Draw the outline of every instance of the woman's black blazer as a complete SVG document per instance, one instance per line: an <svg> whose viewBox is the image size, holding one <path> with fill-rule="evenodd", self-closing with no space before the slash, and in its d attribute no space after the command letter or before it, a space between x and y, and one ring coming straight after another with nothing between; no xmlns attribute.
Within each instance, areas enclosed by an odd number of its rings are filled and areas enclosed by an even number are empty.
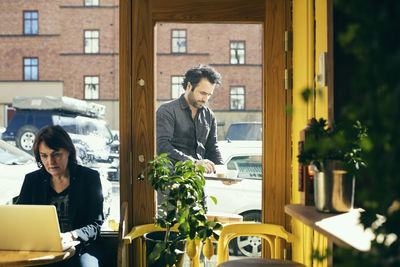
<svg viewBox="0 0 400 267"><path fill-rule="evenodd" d="M94 240L99 237L102 224L104 220L103 209L103 198L101 182L98 172L89 168L74 164L69 167L70 177L69 195L70 203L70 212L73 218L72 227L78 233L78 240L84 243ZM27 174L21 189L17 204L32 204L49 205L48 195L50 183L50 175L43 166L41 169Z"/></svg>

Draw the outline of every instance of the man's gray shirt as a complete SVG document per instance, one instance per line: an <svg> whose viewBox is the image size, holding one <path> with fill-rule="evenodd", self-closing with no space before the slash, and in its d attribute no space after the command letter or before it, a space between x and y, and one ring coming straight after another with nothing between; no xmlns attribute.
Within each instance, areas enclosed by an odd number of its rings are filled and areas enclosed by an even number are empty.
<svg viewBox="0 0 400 267"><path fill-rule="evenodd" d="M156 128L157 154L167 153L170 158L175 161L183 161L195 159L208 159L217 164L223 164L222 158L217 143L217 125L214 113L207 107L199 108L194 120L193 121L191 111L183 93L179 98L163 104L159 108L156 113Z"/></svg>

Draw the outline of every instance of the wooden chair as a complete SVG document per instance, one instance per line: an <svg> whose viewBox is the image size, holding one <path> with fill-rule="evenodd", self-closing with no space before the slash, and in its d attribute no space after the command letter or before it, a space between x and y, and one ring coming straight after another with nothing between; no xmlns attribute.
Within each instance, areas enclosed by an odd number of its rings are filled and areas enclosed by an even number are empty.
<svg viewBox="0 0 400 267"><path fill-rule="evenodd" d="M135 239L139 238L139 245L138 247L140 256L137 262L138 266L147 266L146 261L146 243L143 237L143 235L150 232L159 231L163 231L166 229L158 227L153 224L146 224L144 225L134 226L130 232L123 237L124 244L131 244ZM200 263L200 252L201 244L200 240L196 240L196 253L194 257L190 259L192 267L199 267ZM177 228L173 228L171 229L177 231Z"/></svg>
<svg viewBox="0 0 400 267"><path fill-rule="evenodd" d="M283 240L289 243L294 243L294 236L279 225L247 222L226 224L221 231L218 243L217 251L218 265L225 266L286 266L304 266L301 264L284 260L281 256L281 245ZM226 262L229 260L229 252L228 245L231 240L240 236L258 236L267 241L271 252L271 259L245 259L236 261L239 265L235 264L235 261ZM285 252L283 258L287 257Z"/></svg>
<svg viewBox="0 0 400 267"><path fill-rule="evenodd" d="M128 203L124 201L121 205L120 212L120 221L118 229L118 245L117 262L117 266L120 267L127 267L128 265L127 247L124 238L128 231L127 232L128 225L127 227L128 219Z"/></svg>

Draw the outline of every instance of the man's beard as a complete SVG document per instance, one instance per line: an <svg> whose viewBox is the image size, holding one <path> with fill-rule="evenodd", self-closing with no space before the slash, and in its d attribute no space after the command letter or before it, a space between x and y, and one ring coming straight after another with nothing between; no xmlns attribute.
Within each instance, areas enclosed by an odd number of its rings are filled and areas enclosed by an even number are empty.
<svg viewBox="0 0 400 267"><path fill-rule="evenodd" d="M188 98L190 105L191 105L196 108L202 108L205 104L205 102L203 101L199 101L201 100L197 101L193 96L193 94L191 91L188 96Z"/></svg>

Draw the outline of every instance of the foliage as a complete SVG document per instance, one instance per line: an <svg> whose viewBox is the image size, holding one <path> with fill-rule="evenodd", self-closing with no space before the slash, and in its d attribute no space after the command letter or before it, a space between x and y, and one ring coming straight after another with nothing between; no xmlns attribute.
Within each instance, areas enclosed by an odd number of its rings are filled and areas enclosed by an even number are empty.
<svg viewBox="0 0 400 267"><path fill-rule="evenodd" d="M376 237L369 252L350 251L342 249L334 252L335 266L400 266L400 173L397 166L400 161L400 129L399 125L400 111L400 81L398 72L400 68L400 47L398 43L400 5L400 1L393 0L373 1L355 0L351 1L341 0L334 0L334 12L335 98L335 120L349 119L362 121L368 128L368 136L362 144L363 151L367 167L360 172L364 179L358 179L357 186L356 203L366 210L361 215L361 223L366 227L372 227ZM383 215L386 220L383 224L375 225L376 214Z"/></svg>
<svg viewBox="0 0 400 267"><path fill-rule="evenodd" d="M170 267L176 263L178 254L183 253L177 250L177 242L184 240L192 240L196 238L204 241L213 235L217 240L219 236L214 231L221 229L222 225L216 221L208 221L205 215L206 211L206 200L203 189L205 183L204 174L204 167L200 166L195 166L193 162L189 161L183 162L180 161L174 164L168 159L166 154L162 154L147 163L147 167L142 172L143 176L147 171L147 181L159 194L163 194L164 201L159 204L159 211L156 217L156 225L166 229L166 235L164 241L157 244L150 256L150 263L157 261L161 256ZM168 242L171 228L177 225L178 231L177 237Z"/></svg>
<svg viewBox="0 0 400 267"><path fill-rule="evenodd" d="M361 142L367 135L365 126L364 128L359 121L352 124L350 123L344 123L333 125L332 127L328 127L325 119L321 118L317 120L313 118L308 127L303 149L298 156L298 161L304 165L314 164L320 172L324 170L324 162L327 160L337 160L342 161L348 170L354 172L362 166L365 166L361 153Z"/></svg>

